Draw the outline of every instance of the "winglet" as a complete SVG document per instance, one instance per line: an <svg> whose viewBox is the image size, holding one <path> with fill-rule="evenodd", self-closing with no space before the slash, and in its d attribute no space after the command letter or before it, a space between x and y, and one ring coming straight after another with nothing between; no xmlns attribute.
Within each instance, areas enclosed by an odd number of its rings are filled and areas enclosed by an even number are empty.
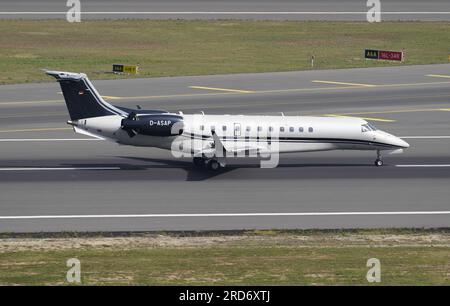
<svg viewBox="0 0 450 306"><path fill-rule="evenodd" d="M47 75L55 77L58 80L79 80L87 77L86 74L82 73L66 72L61 71L57 71L42 69Z"/></svg>

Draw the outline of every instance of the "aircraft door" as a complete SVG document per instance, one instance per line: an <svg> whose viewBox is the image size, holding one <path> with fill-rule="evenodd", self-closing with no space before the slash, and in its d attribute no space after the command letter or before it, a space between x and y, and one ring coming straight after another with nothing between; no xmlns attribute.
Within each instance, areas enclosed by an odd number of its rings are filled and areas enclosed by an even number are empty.
<svg viewBox="0 0 450 306"><path fill-rule="evenodd" d="M241 124L239 123L234 123L234 136L236 137L241 136Z"/></svg>

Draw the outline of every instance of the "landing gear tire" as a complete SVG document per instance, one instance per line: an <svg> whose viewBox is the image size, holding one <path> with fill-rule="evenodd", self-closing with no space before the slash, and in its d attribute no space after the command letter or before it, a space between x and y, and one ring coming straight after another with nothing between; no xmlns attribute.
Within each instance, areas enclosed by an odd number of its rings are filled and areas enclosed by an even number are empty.
<svg viewBox="0 0 450 306"><path fill-rule="evenodd" d="M221 167L220 163L218 161L214 160L209 160L207 163L207 168L212 171L219 171Z"/></svg>
<svg viewBox="0 0 450 306"><path fill-rule="evenodd" d="M203 167L205 164L205 160L203 158L199 157L194 157L193 159L193 163L195 167Z"/></svg>
<svg viewBox="0 0 450 306"><path fill-rule="evenodd" d="M377 158L374 163L376 167L377 166L378 167L383 165L383 163L381 153L378 149L377 154Z"/></svg>

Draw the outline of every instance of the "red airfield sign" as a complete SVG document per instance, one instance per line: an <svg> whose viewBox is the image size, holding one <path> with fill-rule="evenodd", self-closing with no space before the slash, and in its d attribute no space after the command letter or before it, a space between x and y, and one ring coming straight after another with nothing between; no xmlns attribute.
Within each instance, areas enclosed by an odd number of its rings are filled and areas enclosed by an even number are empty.
<svg viewBox="0 0 450 306"><path fill-rule="evenodd" d="M383 60L402 61L403 59L403 52L389 51L381 51L380 49L379 54L379 59Z"/></svg>
<svg viewBox="0 0 450 306"><path fill-rule="evenodd" d="M365 52L365 58L368 59L383 60L398 61L402 61L404 60L404 56L403 52L394 51L374 50L370 49L366 49Z"/></svg>

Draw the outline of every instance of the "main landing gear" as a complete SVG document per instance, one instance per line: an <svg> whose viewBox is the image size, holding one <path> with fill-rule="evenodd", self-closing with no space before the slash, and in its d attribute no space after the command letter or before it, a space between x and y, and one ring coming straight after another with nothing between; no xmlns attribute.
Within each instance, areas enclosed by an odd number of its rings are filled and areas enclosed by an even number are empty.
<svg viewBox="0 0 450 306"><path fill-rule="evenodd" d="M194 157L193 159L193 163L195 167L201 167L205 165L205 159L201 157Z"/></svg>
<svg viewBox="0 0 450 306"><path fill-rule="evenodd" d="M207 169L213 171L219 171L224 166L215 159L209 159L202 157L195 157L194 156L193 161L194 166L199 168L205 166L206 166Z"/></svg>
<svg viewBox="0 0 450 306"><path fill-rule="evenodd" d="M374 163L376 167L377 166L382 166L383 164L383 162L381 154L379 150L377 152L377 158Z"/></svg>
<svg viewBox="0 0 450 306"><path fill-rule="evenodd" d="M211 159L212 160L208 160L206 164L207 168L208 169L213 171L217 171L220 170L221 166L219 162L217 160Z"/></svg>

